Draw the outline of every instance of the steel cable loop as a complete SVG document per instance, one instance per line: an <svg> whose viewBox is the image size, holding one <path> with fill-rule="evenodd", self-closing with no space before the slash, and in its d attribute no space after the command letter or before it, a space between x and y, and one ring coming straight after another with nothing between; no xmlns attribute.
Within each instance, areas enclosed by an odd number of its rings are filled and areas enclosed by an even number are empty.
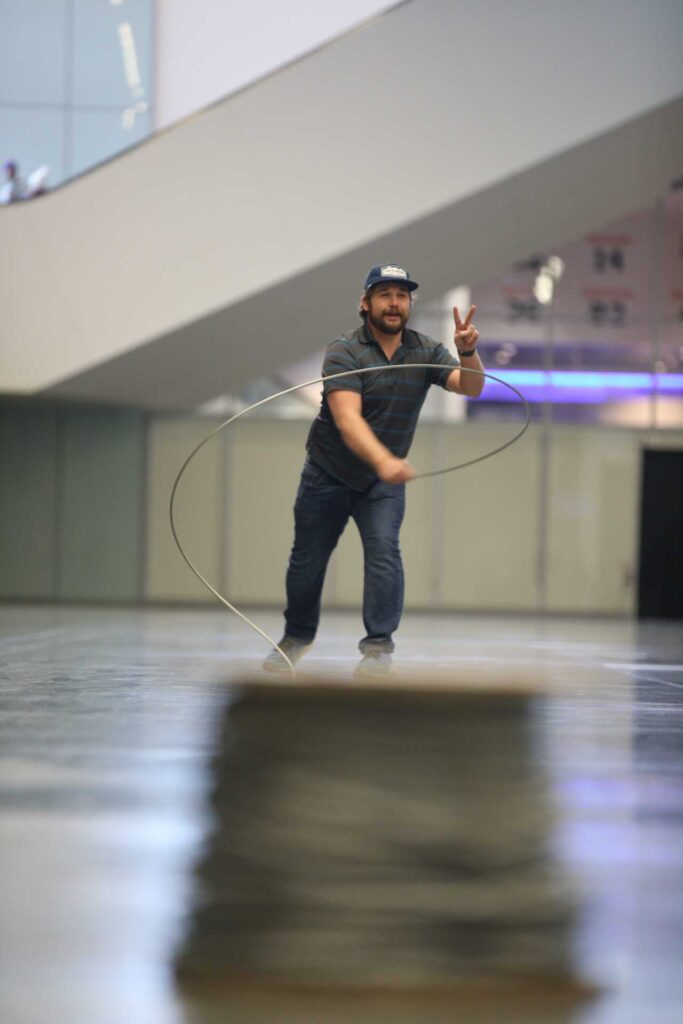
<svg viewBox="0 0 683 1024"><path fill-rule="evenodd" d="M282 390L256 402L243 409L220 424L203 439L190 453L182 465L175 479L171 492L169 504L170 525L174 541L182 557L192 572L207 589L225 606L256 632L280 654L289 667L293 679L295 675L294 665L274 640L212 586L186 554L178 536L174 515L174 505L179 483L190 462L211 439L238 419L257 408L286 395L313 385L345 377L376 372L384 372L414 368L426 368L433 369L443 364L425 363L404 363L383 365L345 371L313 379ZM471 368L453 366L463 372L472 373L501 384L513 392L521 401L525 409L526 417L521 429L509 440L487 453L446 468L417 474L414 479L423 479L463 469L495 456L514 444L523 436L530 424L531 410L528 402L519 390L507 382L491 374Z"/></svg>

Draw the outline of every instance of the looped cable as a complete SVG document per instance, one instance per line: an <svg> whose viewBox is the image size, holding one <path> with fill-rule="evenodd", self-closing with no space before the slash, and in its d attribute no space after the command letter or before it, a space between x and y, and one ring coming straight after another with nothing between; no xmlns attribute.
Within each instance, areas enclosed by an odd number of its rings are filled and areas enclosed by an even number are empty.
<svg viewBox="0 0 683 1024"><path fill-rule="evenodd" d="M425 368L434 369L434 363L402 363L376 366L344 371L298 384L273 394L248 406L220 424L203 439L191 452L182 465L175 479L171 492L169 506L170 526L175 543L182 557L195 576L215 597L277 650L289 667L293 678L295 674L294 665L277 643L212 586L188 557L179 539L174 518L174 503L179 483L189 464L203 447L214 437L242 416L263 405L286 395L313 385L345 377L375 372L383 372L413 368ZM446 468L417 474L414 479L422 479L460 470L495 456L518 441L529 427L531 416L530 406L520 391L510 384L489 373L460 366L456 368L462 372L473 373L501 384L513 392L524 405L526 416L523 426L511 439L487 453Z"/></svg>

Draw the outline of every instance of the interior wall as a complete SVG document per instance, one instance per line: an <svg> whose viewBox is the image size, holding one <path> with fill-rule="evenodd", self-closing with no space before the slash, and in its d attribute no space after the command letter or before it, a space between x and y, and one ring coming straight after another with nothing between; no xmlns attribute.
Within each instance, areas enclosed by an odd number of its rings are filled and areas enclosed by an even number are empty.
<svg viewBox="0 0 683 1024"><path fill-rule="evenodd" d="M0 404L0 598L132 602L143 598L143 527L146 479L146 423L143 414L126 410L59 408Z"/></svg>
<svg viewBox="0 0 683 1024"><path fill-rule="evenodd" d="M292 539L292 510L305 451L305 443L309 424L304 422L267 420L248 422L242 420L230 436L229 467L224 520L226 535L224 576L231 596L238 603L270 603L281 605L284 598L284 577Z"/></svg>
<svg viewBox="0 0 683 1024"><path fill-rule="evenodd" d="M634 614L637 588L640 452L644 444L683 449L683 432L644 433L601 427L554 424L549 452L547 546L540 552L540 427L532 426L519 443L496 457L454 474L428 478L411 484L402 541L407 580L406 608L528 612L540 610L539 559L545 555L547 611L567 613ZM9 403L0 408L0 599L37 600L216 603L183 562L172 541L167 505L173 480L190 451L218 424L205 418L158 416L147 419L137 412L47 407ZM308 425L300 421L256 419L242 422L208 442L190 466L178 489L176 525L187 553L210 583L237 605L283 605L286 565L292 538L292 513ZM417 470L425 472L475 457L506 441L516 429L514 425L472 421L423 425L410 456ZM361 552L356 530L351 523L332 560L324 598L328 607L359 607L362 588Z"/></svg>
<svg viewBox="0 0 683 1024"><path fill-rule="evenodd" d="M57 480L58 476L57 417L53 410L36 408L4 407L0 404L0 596L27 599L53 598L57 594Z"/></svg>
<svg viewBox="0 0 683 1024"><path fill-rule="evenodd" d="M59 554L58 565L57 596L64 599L123 601L140 600L143 590L142 561L143 555L142 532L145 480L145 421L141 414L126 410L70 409L59 417L60 441L58 471L57 542Z"/></svg>
<svg viewBox="0 0 683 1024"><path fill-rule="evenodd" d="M0 349L0 388L19 395L54 389L51 397L189 410L225 392L235 393L267 367L304 358L335 334L357 297L363 269L379 261L378 248L419 271L425 300L461 283L482 280L520 258L651 202L680 174L683 8L670 0L595 0L584 18L563 0L522 4L410 0L328 46L214 106L36 202L14 204L1 212L0 281L3 333ZM401 131L386 128L388 111L400 111Z"/></svg>
<svg viewBox="0 0 683 1024"><path fill-rule="evenodd" d="M145 578L145 600L202 602L211 596L190 571L177 551L170 528L169 503L173 483L184 461L211 429L205 420L182 417L174 418L159 417L150 421L147 459L148 469L147 502L144 537L146 571ZM202 450L189 466L178 490L174 515L179 537L188 539L188 553L219 592L224 587L222 533L225 500L224 485L226 468L224 436Z"/></svg>
<svg viewBox="0 0 683 1024"><path fill-rule="evenodd" d="M548 529L548 608L555 611L572 611L583 603L605 612L632 613L636 611L638 556L638 515L640 483L639 461L642 437L632 432L589 430L568 426L554 433L551 443L549 466L550 475Z"/></svg>
<svg viewBox="0 0 683 1024"><path fill-rule="evenodd" d="M184 0L165 0L157 5L156 128L163 128L195 112L264 75L270 73L369 18L394 5L395 0L344 0L344 4L311 4L309 0L290 0L287 4L266 0L252 0L247 4L217 0L196 0L191 5Z"/></svg>

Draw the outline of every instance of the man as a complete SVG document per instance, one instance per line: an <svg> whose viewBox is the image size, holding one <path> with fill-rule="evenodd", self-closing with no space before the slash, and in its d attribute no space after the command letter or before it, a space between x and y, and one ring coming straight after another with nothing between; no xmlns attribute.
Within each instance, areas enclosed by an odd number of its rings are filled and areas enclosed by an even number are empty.
<svg viewBox="0 0 683 1024"><path fill-rule="evenodd" d="M426 392L433 383L464 396L479 397L484 378L475 373L462 373L459 367L483 370L476 348L478 333L471 321L476 309L473 305L463 321L454 307L455 337L460 363L439 343L406 327L416 285L405 269L393 263L373 267L366 278L359 311L363 325L339 338L327 348L322 376L373 366L428 363L435 367L351 375L324 382L321 409L309 432L305 463L295 505L295 536L286 578L287 601L285 634L279 645L294 665L309 648L316 634L320 613L320 599L328 561L350 516L355 520L364 548L363 619L367 635L358 644L363 656L355 675L381 675L391 670L392 635L398 626L403 606L403 572L398 537L404 513L406 485L416 474L406 459ZM276 672L289 668L275 647L264 661L264 669Z"/></svg>

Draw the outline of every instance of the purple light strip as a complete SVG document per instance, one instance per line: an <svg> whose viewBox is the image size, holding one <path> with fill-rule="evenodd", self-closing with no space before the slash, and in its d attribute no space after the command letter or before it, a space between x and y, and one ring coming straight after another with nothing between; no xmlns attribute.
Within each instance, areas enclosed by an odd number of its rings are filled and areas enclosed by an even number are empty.
<svg viewBox="0 0 683 1024"><path fill-rule="evenodd" d="M512 385L522 392L527 400L533 403L548 401L559 403L592 404L651 395L655 393L668 396L683 396L683 374L651 374L639 372L600 372L491 369L492 373L502 381ZM499 402L516 401L514 394L495 381L487 380L481 400Z"/></svg>

